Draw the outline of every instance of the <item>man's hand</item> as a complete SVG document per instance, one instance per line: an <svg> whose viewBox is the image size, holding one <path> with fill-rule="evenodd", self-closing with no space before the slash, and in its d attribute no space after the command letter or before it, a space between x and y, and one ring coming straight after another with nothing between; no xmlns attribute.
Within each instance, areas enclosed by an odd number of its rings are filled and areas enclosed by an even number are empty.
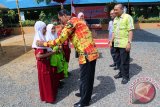
<svg viewBox="0 0 160 107"><path fill-rule="evenodd" d="M37 46L44 46L43 43L45 42L41 41L38 40L36 43Z"/></svg>
<svg viewBox="0 0 160 107"><path fill-rule="evenodd" d="M110 41L109 43L110 49L112 46L112 41Z"/></svg>
<svg viewBox="0 0 160 107"><path fill-rule="evenodd" d="M129 52L130 52L131 48L131 44L129 42L126 47L126 51Z"/></svg>

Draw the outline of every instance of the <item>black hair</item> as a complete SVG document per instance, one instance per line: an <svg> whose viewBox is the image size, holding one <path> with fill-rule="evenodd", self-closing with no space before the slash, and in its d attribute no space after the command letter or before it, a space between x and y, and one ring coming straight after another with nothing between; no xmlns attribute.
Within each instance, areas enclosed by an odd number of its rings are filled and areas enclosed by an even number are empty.
<svg viewBox="0 0 160 107"><path fill-rule="evenodd" d="M68 15L66 16L70 15L70 12L66 11L68 10L63 9L58 12L59 16L61 16Z"/></svg>

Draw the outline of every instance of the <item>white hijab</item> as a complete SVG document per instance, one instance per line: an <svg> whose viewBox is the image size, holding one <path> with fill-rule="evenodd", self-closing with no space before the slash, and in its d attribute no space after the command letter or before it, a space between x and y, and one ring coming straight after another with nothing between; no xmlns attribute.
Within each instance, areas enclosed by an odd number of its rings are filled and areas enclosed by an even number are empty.
<svg viewBox="0 0 160 107"><path fill-rule="evenodd" d="M45 38L46 38L46 41L54 40L58 37L56 31L53 35L52 32L52 28L55 26L52 24L48 24L47 26L47 30ZM53 49L49 48L46 50L50 51Z"/></svg>
<svg viewBox="0 0 160 107"><path fill-rule="evenodd" d="M35 24L34 29L35 27L35 34L34 39L32 44L32 48L45 49L47 48L45 47L40 47L36 45L36 41L38 40L42 41L46 41L45 36L43 34L43 28L47 26L46 25L45 23L41 21L37 21Z"/></svg>
<svg viewBox="0 0 160 107"><path fill-rule="evenodd" d="M47 27L46 37L45 35L46 39L46 41L55 40L57 38L57 34L56 31L53 35L52 32L52 28L55 26L52 24L48 24Z"/></svg>
<svg viewBox="0 0 160 107"><path fill-rule="evenodd" d="M79 12L81 13L77 13L79 14L77 16L80 20L82 15L84 16L84 13L83 12ZM83 20L85 24L87 24L85 20Z"/></svg>
<svg viewBox="0 0 160 107"><path fill-rule="evenodd" d="M77 17L80 19L83 14L84 17L84 13L80 12L80 14L79 12Z"/></svg>

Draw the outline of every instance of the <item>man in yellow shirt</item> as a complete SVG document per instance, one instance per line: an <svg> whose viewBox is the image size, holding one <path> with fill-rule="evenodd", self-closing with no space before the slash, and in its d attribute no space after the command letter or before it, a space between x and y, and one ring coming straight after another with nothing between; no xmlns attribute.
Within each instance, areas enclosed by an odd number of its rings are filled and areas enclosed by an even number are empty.
<svg viewBox="0 0 160 107"><path fill-rule="evenodd" d="M112 38L112 42L111 41L110 46L112 46L112 43L114 40L114 45L116 53L116 57L119 58L120 58L120 63L119 68L120 72L116 75L114 77L115 79L119 78L123 78L121 83L124 84L128 83L129 79L129 70L130 56L130 52L131 46L133 35L133 31L132 31L134 28L133 18L128 14L124 13L123 8L124 10L124 6L122 4L118 4L116 5L115 5L114 9L116 16L113 23L113 29Z"/></svg>
<svg viewBox="0 0 160 107"><path fill-rule="evenodd" d="M78 103L74 104L74 107L81 107L88 106L91 99L92 92L93 88L95 71L96 61L99 56L99 54L94 41L92 37L92 34L87 25L83 21L76 17L70 17L68 16L68 12L65 10L61 10L58 14L58 16L60 20L63 24L66 24L60 35L60 37L52 41L47 42L37 41L37 45L42 46L53 46L61 44L67 39L68 39L71 41L79 55L80 73L81 71L80 82L80 92L79 96L81 97L80 101Z"/></svg>

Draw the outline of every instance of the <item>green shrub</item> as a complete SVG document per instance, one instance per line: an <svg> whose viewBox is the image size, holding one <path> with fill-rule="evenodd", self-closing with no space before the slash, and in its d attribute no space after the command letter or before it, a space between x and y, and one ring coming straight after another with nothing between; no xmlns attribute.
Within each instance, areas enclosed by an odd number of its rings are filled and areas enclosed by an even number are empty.
<svg viewBox="0 0 160 107"><path fill-rule="evenodd" d="M22 26L34 26L35 22L34 20L26 20L22 22Z"/></svg>
<svg viewBox="0 0 160 107"><path fill-rule="evenodd" d="M160 23L160 18L158 17L153 17L146 19L142 18L144 17L139 17L138 20L140 23Z"/></svg>
<svg viewBox="0 0 160 107"><path fill-rule="evenodd" d="M138 20L141 24L142 23L144 22L144 18L143 15L139 17Z"/></svg>
<svg viewBox="0 0 160 107"><path fill-rule="evenodd" d="M39 16L39 20L43 21L44 23L47 17L45 13L43 12L45 11L41 11L40 15Z"/></svg>

